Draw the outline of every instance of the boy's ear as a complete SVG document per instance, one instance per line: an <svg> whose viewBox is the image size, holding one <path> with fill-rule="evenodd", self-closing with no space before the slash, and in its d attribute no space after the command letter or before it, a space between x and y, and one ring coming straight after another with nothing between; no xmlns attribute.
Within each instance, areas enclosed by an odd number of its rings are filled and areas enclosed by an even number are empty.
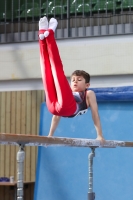
<svg viewBox="0 0 133 200"><path fill-rule="evenodd" d="M86 87L87 89L90 85L90 83L86 83Z"/></svg>

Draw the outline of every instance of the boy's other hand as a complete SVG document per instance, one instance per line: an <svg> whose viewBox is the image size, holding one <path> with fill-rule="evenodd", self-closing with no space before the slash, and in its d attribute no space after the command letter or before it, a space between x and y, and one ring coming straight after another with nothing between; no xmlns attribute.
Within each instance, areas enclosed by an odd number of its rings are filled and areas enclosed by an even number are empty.
<svg viewBox="0 0 133 200"><path fill-rule="evenodd" d="M53 135L48 134L47 138L48 137L53 137Z"/></svg>
<svg viewBox="0 0 133 200"><path fill-rule="evenodd" d="M105 140L102 136L99 136L95 139L98 140L99 140L102 147L104 145L106 141Z"/></svg>

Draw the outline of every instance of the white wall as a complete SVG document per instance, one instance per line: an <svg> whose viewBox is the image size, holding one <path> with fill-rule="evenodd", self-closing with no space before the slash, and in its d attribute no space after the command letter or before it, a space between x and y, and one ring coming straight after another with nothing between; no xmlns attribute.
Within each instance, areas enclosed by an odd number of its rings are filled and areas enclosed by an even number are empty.
<svg viewBox="0 0 133 200"><path fill-rule="evenodd" d="M85 70L90 73L91 76L112 75L133 74L133 36L112 36L108 37L83 38L77 39L66 39L57 41L59 49L64 66L66 76L70 76L73 71L77 69L81 69ZM36 79L41 78L41 73L39 59L39 46L37 41L33 43L10 44L0 45L0 80L31 79Z"/></svg>
<svg viewBox="0 0 133 200"><path fill-rule="evenodd" d="M100 88L105 87L103 88L110 87L114 87L129 86L133 86L133 74L131 75L124 75L106 76L91 76L90 85L91 88ZM25 80L27 79L16 80L0 81L0 91L20 91L37 90L43 90L44 88L42 83L42 79L41 78L39 79L33 79Z"/></svg>

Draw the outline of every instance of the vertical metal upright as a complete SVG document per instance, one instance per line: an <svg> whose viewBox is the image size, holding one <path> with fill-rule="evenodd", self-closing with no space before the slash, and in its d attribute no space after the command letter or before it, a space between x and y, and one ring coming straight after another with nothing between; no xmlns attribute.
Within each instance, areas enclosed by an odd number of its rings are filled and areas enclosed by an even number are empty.
<svg viewBox="0 0 133 200"><path fill-rule="evenodd" d="M70 0L67 0L67 37L71 37L70 23Z"/></svg>
<svg viewBox="0 0 133 200"><path fill-rule="evenodd" d="M19 148L20 147L18 152L17 155L17 200L24 200L24 192L23 183L24 167L24 161L25 157L24 146L25 145L19 144Z"/></svg>
<svg viewBox="0 0 133 200"><path fill-rule="evenodd" d="M95 193L93 191L93 159L95 156L95 148L91 148L91 152L88 157L89 164L88 162L89 166L89 187L88 196L88 200L94 200L95 198Z"/></svg>

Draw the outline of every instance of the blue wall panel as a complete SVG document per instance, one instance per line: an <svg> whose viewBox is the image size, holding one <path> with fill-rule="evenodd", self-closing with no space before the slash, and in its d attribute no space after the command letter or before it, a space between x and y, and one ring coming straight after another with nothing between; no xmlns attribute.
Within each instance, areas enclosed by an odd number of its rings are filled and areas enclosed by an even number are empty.
<svg viewBox="0 0 133 200"><path fill-rule="evenodd" d="M83 200L87 199L88 187L88 155L90 152L90 148L62 147L54 147L39 147L36 179L34 200ZM126 200L124 199L133 200L133 195L133 148L118 148L108 149L98 148L96 151L96 155L94 159L94 191L96 194L96 200ZM103 132L105 139L114 140L120 140L133 141L133 102L125 101L111 102L98 102L100 116ZM88 112L84 115L69 119L70 118L62 118L58 128L55 133L55 136L62 137L89 138L96 138L96 134L89 108ZM45 103L43 103L41 107L40 128L40 135L48 135L52 115L47 110Z"/></svg>

